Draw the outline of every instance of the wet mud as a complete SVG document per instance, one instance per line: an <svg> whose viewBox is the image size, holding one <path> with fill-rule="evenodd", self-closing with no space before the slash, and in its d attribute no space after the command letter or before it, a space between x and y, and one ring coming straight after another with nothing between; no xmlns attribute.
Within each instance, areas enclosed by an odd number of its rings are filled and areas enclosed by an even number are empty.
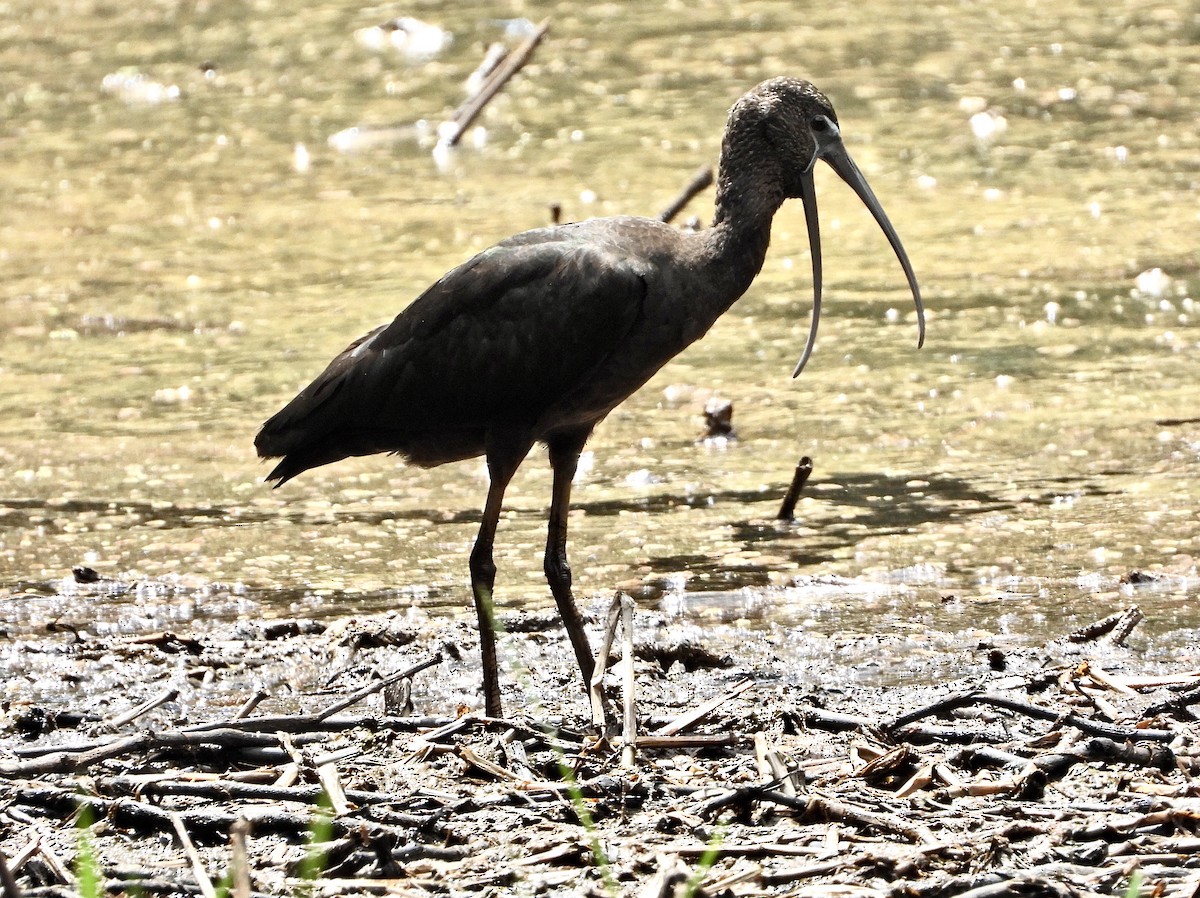
<svg viewBox="0 0 1200 898"><path fill-rule="evenodd" d="M475 635L469 624L413 611L333 620L194 621L183 630L94 634L81 614L9 631L0 646L8 676L0 732L1 848L21 895L78 895L80 876L91 872L110 894L231 894L415 895L789 895L1119 895L1139 875L1144 894L1192 895L1197 881L1200 664L1194 645L1155 661L1140 642L1137 610L1039 640L991 638L950 648L940 634L830 637L638 610L632 634L636 739L622 738L623 650L605 678L611 727L594 728L569 646L552 614L506 614L501 642L506 719L483 718ZM597 643L604 608L591 608L590 628ZM872 663L887 656L887 677ZM806 654L788 644L803 637Z"/></svg>

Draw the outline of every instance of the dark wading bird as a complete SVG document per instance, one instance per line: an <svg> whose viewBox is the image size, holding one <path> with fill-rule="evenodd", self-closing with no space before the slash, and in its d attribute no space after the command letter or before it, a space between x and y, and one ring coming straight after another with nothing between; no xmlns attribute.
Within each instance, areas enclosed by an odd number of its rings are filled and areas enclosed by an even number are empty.
<svg viewBox="0 0 1200 898"><path fill-rule="evenodd" d="M722 146L712 227L693 235L644 217L612 217L532 230L512 236L447 273L393 320L350 344L323 373L262 427L254 443L260 456L282 459L266 478L281 484L306 470L353 456L396 452L414 464L428 467L484 455L491 480L469 568L480 635L486 713L502 714L495 645L493 544L506 486L535 443L547 444L553 479L544 570L587 685L595 665L580 612L573 599L566 549L569 497L579 455L595 425L676 355L700 337L748 288L764 262L774 214L788 197L803 200L813 263L814 304L808 340L793 376L800 372L812 352L819 318L822 280L820 243L813 173L817 159L828 163L864 202L887 237L904 270L916 304L921 345L925 319L914 272L893 226L843 145L835 112L828 99L806 81L783 77L765 81L737 101L730 112Z"/></svg>

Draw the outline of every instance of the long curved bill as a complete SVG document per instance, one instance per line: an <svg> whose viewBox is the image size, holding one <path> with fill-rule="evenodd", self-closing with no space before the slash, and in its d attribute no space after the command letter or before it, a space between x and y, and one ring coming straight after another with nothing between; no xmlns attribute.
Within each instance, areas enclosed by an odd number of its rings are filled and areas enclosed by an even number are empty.
<svg viewBox="0 0 1200 898"><path fill-rule="evenodd" d="M918 349L923 345L925 334L925 317L918 284L911 264L898 235L863 175L845 149L834 125L831 130L820 137L812 162L802 176L802 195L812 259L814 294L814 301L810 330L802 355L793 372L793 377L798 376L806 365L814 349L821 308L822 284L822 263L818 211L812 171L818 158L827 162L861 199L885 234L904 271L914 299L918 321Z"/></svg>

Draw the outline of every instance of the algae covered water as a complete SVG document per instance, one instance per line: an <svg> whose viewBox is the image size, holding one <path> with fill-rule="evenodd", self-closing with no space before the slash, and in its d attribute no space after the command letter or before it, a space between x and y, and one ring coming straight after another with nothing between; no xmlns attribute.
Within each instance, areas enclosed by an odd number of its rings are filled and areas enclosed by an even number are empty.
<svg viewBox="0 0 1200 898"><path fill-rule="evenodd" d="M904 239L926 296L930 335L919 353L905 281L883 237L853 194L827 170L817 175L825 246L826 308L817 352L799 380L788 378L807 331L812 288L801 204L781 211L763 275L704 340L682 354L595 431L576 487L570 550L580 599L607 601L616 587L683 613L823 632L1046 633L1137 603L1148 613L1145 633L1171 640L1194 638L1200 413L1195 384L1199 144L1200 17L1183 6L1059 4L1051 14L1022 3L920 7L896 21L882 4L709 3L652 5L453 3L412 11L453 36L433 53L414 57L355 38L392 12L340 4L11 3L6 7L0 301L0 595L10 627L65 616L121 630L209 616L335 615L411 605L457 613L468 609L467 558L487 484L482 461L416 471L383 456L323 468L271 492L251 444L257 427L354 337L389 319L442 272L513 231L548 224L554 204L566 218L659 212L702 163L714 163L727 107L750 86L777 73L810 78L836 103L845 141ZM512 484L496 547L498 603L507 608L551 606L541 571L550 470L536 450ZM551 29L533 58L457 150L435 161L429 136L463 99L463 82L492 42L510 42L545 16ZM773 519L800 455L816 462L793 524ZM700 440L706 400L732 400L737 441ZM102 584L77 584L76 566L95 569ZM708 219L712 196L701 196L686 212ZM388 140L344 142L384 128Z"/></svg>

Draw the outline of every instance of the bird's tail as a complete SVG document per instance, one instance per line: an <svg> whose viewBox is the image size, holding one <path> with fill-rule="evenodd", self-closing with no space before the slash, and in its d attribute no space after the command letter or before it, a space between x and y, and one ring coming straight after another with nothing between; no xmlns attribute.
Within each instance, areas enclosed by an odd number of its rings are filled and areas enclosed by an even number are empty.
<svg viewBox="0 0 1200 898"><path fill-rule="evenodd" d="M344 438L339 438L339 429L330 414L328 403L314 402L307 389L263 425L255 439L255 448L260 457L281 459L265 478L277 487L308 469L336 462L355 454Z"/></svg>
<svg viewBox="0 0 1200 898"><path fill-rule="evenodd" d="M350 385L361 378L359 347L373 338L383 328L378 328L355 341L338 355L320 375L263 425L255 439L255 448L260 457L282 459L265 478L278 486L308 469L335 462L362 452L356 451L357 443L350 430L350 425L358 416L359 390Z"/></svg>

